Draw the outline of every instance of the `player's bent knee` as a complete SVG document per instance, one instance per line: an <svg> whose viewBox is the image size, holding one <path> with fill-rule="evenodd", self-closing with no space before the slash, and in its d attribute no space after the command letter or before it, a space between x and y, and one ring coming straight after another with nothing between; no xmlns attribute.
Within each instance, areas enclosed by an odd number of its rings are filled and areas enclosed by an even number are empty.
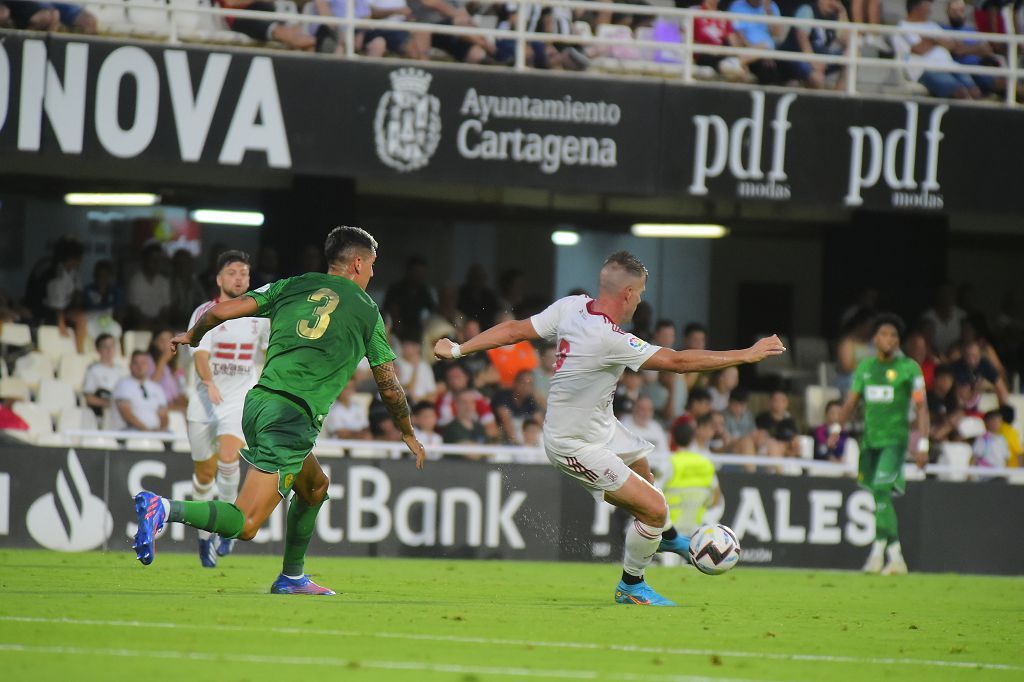
<svg viewBox="0 0 1024 682"><path fill-rule="evenodd" d="M200 462L195 462L194 466L194 470L196 478L200 483L205 484L213 482L217 471L217 460L215 456Z"/></svg>

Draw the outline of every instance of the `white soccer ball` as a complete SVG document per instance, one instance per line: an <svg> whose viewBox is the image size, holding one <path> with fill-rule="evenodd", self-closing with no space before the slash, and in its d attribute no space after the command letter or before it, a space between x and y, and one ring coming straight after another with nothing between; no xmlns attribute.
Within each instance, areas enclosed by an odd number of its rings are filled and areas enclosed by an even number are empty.
<svg viewBox="0 0 1024 682"><path fill-rule="evenodd" d="M710 575L718 575L726 572L735 566L739 561L741 550L738 540L733 530L722 524L700 526L690 538L689 552L691 563L701 572Z"/></svg>

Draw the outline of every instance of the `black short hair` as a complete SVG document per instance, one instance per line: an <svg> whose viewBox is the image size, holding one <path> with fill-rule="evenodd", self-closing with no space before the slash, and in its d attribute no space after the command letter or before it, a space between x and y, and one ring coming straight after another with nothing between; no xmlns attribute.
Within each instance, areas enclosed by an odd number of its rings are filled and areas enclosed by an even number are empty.
<svg viewBox="0 0 1024 682"><path fill-rule="evenodd" d="M669 327L675 329L675 323L669 319L664 318L658 320L655 325L655 331L658 331L664 328Z"/></svg>
<svg viewBox="0 0 1024 682"><path fill-rule="evenodd" d="M415 416L420 414L427 410L436 410L435 406L432 402L428 401L418 401L412 408L412 414Z"/></svg>
<svg viewBox="0 0 1024 682"><path fill-rule="evenodd" d="M984 420L988 420L991 418L998 417L1002 418L1002 411L999 409L988 410L984 415Z"/></svg>
<svg viewBox="0 0 1024 682"><path fill-rule="evenodd" d="M147 351L136 349L131 354L131 360L134 360L135 357L139 355L149 357L149 353Z"/></svg>
<svg viewBox="0 0 1024 682"><path fill-rule="evenodd" d="M687 398L686 405L688 406L695 402L704 401L711 401L712 399L709 391L700 387L696 387L691 389Z"/></svg>
<svg viewBox="0 0 1024 682"><path fill-rule="evenodd" d="M112 339L114 337L108 333L102 333L96 337L94 345L97 351L99 349L101 344L108 339Z"/></svg>
<svg viewBox="0 0 1024 682"><path fill-rule="evenodd" d="M879 329L885 325L890 325L895 328L898 337L902 340L905 332L905 325L902 319L898 316L894 314L884 313L875 318L873 325L872 336L878 333Z"/></svg>
<svg viewBox="0 0 1024 682"><path fill-rule="evenodd" d="M924 2L932 2L932 0L906 0L906 10L908 14L916 7Z"/></svg>
<svg viewBox="0 0 1024 682"><path fill-rule="evenodd" d="M638 277L647 277L649 273L647 269L639 258L628 251L623 250L611 254L607 257L602 267L610 265L616 265L624 269L631 274Z"/></svg>
<svg viewBox="0 0 1024 682"><path fill-rule="evenodd" d="M674 427L672 435L677 447L686 447L693 441L695 432L694 426L687 422L681 422Z"/></svg>
<svg viewBox="0 0 1024 682"><path fill-rule="evenodd" d="M1015 410L1013 406L1009 405L1004 405L999 408L1002 415L1004 422L1012 425L1015 421Z"/></svg>
<svg viewBox="0 0 1024 682"><path fill-rule="evenodd" d="M708 413L701 416L696 419L696 427L705 426L712 423L714 417L714 413Z"/></svg>
<svg viewBox="0 0 1024 682"><path fill-rule="evenodd" d="M731 391L729 397L729 402L747 403L749 396L749 390L742 386L738 386Z"/></svg>
<svg viewBox="0 0 1024 682"><path fill-rule="evenodd" d="M686 324L684 328L683 335L685 337L695 332L701 332L707 334L707 330L705 326L701 323L697 322L691 322Z"/></svg>
<svg viewBox="0 0 1024 682"><path fill-rule="evenodd" d="M376 252L378 245L375 239L367 232L361 228L352 226L337 226L328 235L325 242L324 253L327 263L332 264L345 262L348 258L347 251L354 248Z"/></svg>
<svg viewBox="0 0 1024 682"><path fill-rule="evenodd" d="M843 403L839 400L831 400L826 403L825 410L826 412L833 407L841 407Z"/></svg>
<svg viewBox="0 0 1024 682"><path fill-rule="evenodd" d="M54 250L55 262L63 263L69 260L79 260L83 258L85 251L83 244L75 237L67 236L69 237L62 237L54 246Z"/></svg>
<svg viewBox="0 0 1024 682"><path fill-rule="evenodd" d="M216 272L220 273L223 268L229 264L237 262L241 262L247 266L251 266L250 255L242 250L227 250L218 255L216 267Z"/></svg>
<svg viewBox="0 0 1024 682"><path fill-rule="evenodd" d="M938 378L940 376L947 376L954 377L955 373L951 365L947 364L936 365L934 372L934 378Z"/></svg>

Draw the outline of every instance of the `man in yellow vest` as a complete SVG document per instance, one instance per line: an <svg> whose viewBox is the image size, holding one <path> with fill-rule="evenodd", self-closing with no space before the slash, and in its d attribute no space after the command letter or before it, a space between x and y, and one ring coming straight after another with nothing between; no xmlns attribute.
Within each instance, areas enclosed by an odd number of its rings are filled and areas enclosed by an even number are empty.
<svg viewBox="0 0 1024 682"><path fill-rule="evenodd" d="M672 524L683 537L689 536L700 526L707 507L717 505L722 496L714 465L704 453L709 452L708 443L715 433L711 415L706 415L697 419L694 424L684 423L677 425L673 434L676 442L680 449L671 456L671 477L665 485L664 492L669 507Z"/></svg>

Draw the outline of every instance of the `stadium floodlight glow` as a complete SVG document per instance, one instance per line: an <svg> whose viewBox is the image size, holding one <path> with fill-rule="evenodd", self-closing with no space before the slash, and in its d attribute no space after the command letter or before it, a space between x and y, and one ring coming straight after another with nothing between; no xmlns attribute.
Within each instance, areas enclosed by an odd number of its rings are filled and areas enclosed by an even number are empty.
<svg viewBox="0 0 1024 682"><path fill-rule="evenodd" d="M157 194L147 193L67 193L64 197L65 204L79 206L151 206L160 202L161 197Z"/></svg>
<svg viewBox="0 0 1024 682"><path fill-rule="evenodd" d="M571 230L558 230L551 233L551 240L555 245L564 246L572 246L578 244L580 240L579 233Z"/></svg>
<svg viewBox="0 0 1024 682"><path fill-rule="evenodd" d="M726 236L729 232L727 228L721 225L709 224L663 224L641 223L632 225L631 231L634 236L641 237L684 238L720 238Z"/></svg>
<svg viewBox="0 0 1024 682"><path fill-rule="evenodd" d="M206 209L197 209L190 213L191 219L199 223L233 225L239 226L256 227L262 226L264 222L264 216L262 212Z"/></svg>

